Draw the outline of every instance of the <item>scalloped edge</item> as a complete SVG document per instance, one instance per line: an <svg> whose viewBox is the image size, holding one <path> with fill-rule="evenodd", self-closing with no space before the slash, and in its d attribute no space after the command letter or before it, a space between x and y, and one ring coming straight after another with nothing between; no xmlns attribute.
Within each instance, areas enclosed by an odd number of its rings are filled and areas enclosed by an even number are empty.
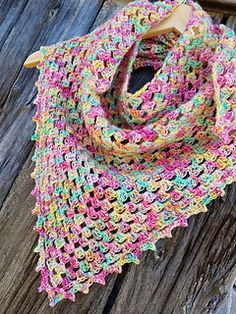
<svg viewBox="0 0 236 314"><path fill-rule="evenodd" d="M102 270L98 275L104 279L95 279L91 277L91 282L86 289L83 288L72 293L70 289L74 289L74 285L68 290L63 294L52 292L53 287L49 285L47 280L47 287L38 286L38 292L40 293L44 291L47 293L50 307L53 307L59 302L64 299L68 299L75 303L76 299L76 295L80 292L87 295L90 291L90 287L95 283L105 286L107 282L107 276L113 273L122 273L123 269L123 265L127 264L127 263L139 265L141 261L140 261L139 257L141 257L143 252L150 250L157 251L156 242L161 239L168 238L173 238L172 231L178 227L185 228L189 226L189 219L194 215L209 211L208 207L212 202L214 200L225 195L227 186L228 186L236 182L236 173L234 173L234 177L230 180L226 181L224 185L218 189L218 193L214 194L206 206L199 203L194 206L192 211L188 212L186 216L181 216L164 228L159 231L157 229L153 229L150 233L150 240L140 245L140 252L137 256L132 259L126 258L120 260L111 266L115 267L107 271L108 270ZM38 264L35 269L35 271L40 273L42 279L44 276L42 269L37 270ZM42 250L38 250L38 255L41 256ZM39 238L37 245L41 242L42 238ZM159 234L157 237L154 232L158 232ZM35 207L39 205L37 201ZM34 232L38 233L39 232L33 229ZM128 253L132 255L134 253ZM79 284L76 281L75 284Z"/></svg>

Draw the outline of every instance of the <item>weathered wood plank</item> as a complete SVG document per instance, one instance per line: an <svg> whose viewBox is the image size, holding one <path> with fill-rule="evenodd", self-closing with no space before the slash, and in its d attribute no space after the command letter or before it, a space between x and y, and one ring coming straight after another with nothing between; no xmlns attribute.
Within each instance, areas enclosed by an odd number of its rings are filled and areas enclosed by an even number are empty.
<svg viewBox="0 0 236 314"><path fill-rule="evenodd" d="M45 313L54 312L49 306L46 294L40 294L36 291L39 284L39 275L35 273L34 269L37 261L37 255L33 253L33 249L36 244L37 236L32 229L36 219L30 214L36 200L30 194L33 188L33 181L30 175L33 170L34 165L31 160L34 148L29 147L30 154L24 151L26 157L29 156L23 167L23 158L19 162L19 166L20 172L9 192L0 212L0 242L1 252L3 257L0 261L1 273L0 295L1 313ZM67 16L67 21L71 21L70 26L60 23L60 28L42 41L43 34L47 35L50 29L46 24L42 27L38 44L44 45L80 35L89 31L93 22L92 15L95 18L101 6L101 2L97 2L97 11L94 11L94 6L90 6L91 13L90 18L86 20L83 15L86 10L89 14L89 8L85 1L80 1L77 5L78 13L75 9L70 12L64 12L65 16L63 16L55 23L58 23ZM87 296L82 294L75 304L70 304L70 308L69 313L77 313L79 308L80 313L101 313L105 305L116 277L114 276L108 280L103 294L101 294L101 286L95 284L92 288L92 293ZM21 126L23 129L24 123L28 125L27 133L24 140L31 143L30 139L33 129L28 128L31 123L31 117L35 109L30 99L32 108L27 113L27 117L22 121L22 115L18 122L12 118L12 123L19 127L19 121L23 122ZM28 80L29 89L35 88L34 83L37 77ZM67 313L67 302L60 304L60 311ZM15 141L19 132L19 128L17 133L8 135L10 140ZM15 150L9 150L9 160L14 159ZM18 95L17 101L24 109L24 104ZM6 154L7 145L5 149L2 141L1 152ZM22 93L24 97L28 97L27 90L22 89ZM4 105L2 113L2 118L8 110ZM5 124L1 124L0 132L4 131ZM4 177L2 177L2 186L6 183L7 175L4 182ZM88 21L79 23L77 22L81 19ZM35 76L39 75L34 68ZM4 171L9 175L9 170ZM2 197L4 192L1 188ZM11 242L8 237L10 233ZM27 76L27 69L24 74ZM76 12L74 17L72 12ZM68 20L68 16L73 17ZM77 24L76 29L74 24Z"/></svg>
<svg viewBox="0 0 236 314"><path fill-rule="evenodd" d="M216 12L232 14L236 14L236 4L235 0L196 0L196 2L200 3L204 9L206 9L210 12ZM130 0L113 0L115 1L113 2L126 4L127 3L132 1ZM153 2L155 1L153 0L149 0Z"/></svg>
<svg viewBox="0 0 236 314"><path fill-rule="evenodd" d="M210 11L221 12L221 13L236 14L236 1L234 0L199 0L198 2L206 9Z"/></svg>
<svg viewBox="0 0 236 314"><path fill-rule="evenodd" d="M183 314L199 314L214 313L217 308L224 307L224 302L229 294L236 272L236 219L235 215L236 199L236 184L228 187L224 198L213 202L208 213L200 214L190 218L188 228L178 228L173 231L173 238L160 240L156 243L160 253L146 252L142 254L140 266L126 264L121 275L113 274L107 277L106 286L95 284L88 295L78 293L75 304L65 299L53 309L49 307L46 292L38 294L39 276L34 270L38 257L33 251L38 236L32 229L36 218L30 214L36 200L30 195L34 182L30 175L34 166L31 160L34 148L30 138L34 128L31 118L35 110L32 100L36 96L35 82L38 74L35 69L27 70L21 68L26 57L42 45L49 44L88 32L110 17L118 7L109 0L102 6L102 1L51 1L47 0L41 1L26 0L12 2L12 6L6 4L5 9L0 15L5 31L1 35L0 67L5 69L5 77L0 79L0 103L2 107L0 119L0 205L0 238L1 257L0 262L0 313L12 314L89 313L103 314L108 313ZM6 62L10 56L18 60L17 64L11 63L8 72ZM235 28L235 19L229 16L226 24ZM210 13L220 22L223 18L223 14ZM22 26L25 39L17 38ZM26 27L20 24L26 19L30 19ZM33 29L28 32L29 25L33 25Z"/></svg>
<svg viewBox="0 0 236 314"><path fill-rule="evenodd" d="M204 3L206 4L210 3L216 6L220 4L223 5L228 6L226 5L234 6L236 5L236 1L234 0L205 0Z"/></svg>
<svg viewBox="0 0 236 314"><path fill-rule="evenodd" d="M39 46L55 43L61 40L68 39L74 36L79 36L88 32L97 15L102 5L102 1L96 0L90 3L84 0L66 1L38 0L21 1L15 1L6 13L5 17L0 28L7 33L1 37L6 40L2 43L0 51L0 66L1 70L0 83L0 106L1 110L0 115L0 136L1 140L0 145L0 206L8 193L16 177L31 149L33 144L30 139L30 135L33 131L34 125L31 119L35 111L35 105L32 104L33 99L36 95L36 88L35 84L38 73L33 69L26 69L22 67L23 63L29 54L34 51L38 50ZM12 14L14 18L9 26L8 16Z"/></svg>

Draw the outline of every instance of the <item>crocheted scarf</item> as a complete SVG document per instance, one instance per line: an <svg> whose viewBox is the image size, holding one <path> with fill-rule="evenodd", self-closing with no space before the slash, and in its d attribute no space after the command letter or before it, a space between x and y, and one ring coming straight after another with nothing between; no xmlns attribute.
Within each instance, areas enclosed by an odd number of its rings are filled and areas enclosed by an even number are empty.
<svg viewBox="0 0 236 314"><path fill-rule="evenodd" d="M35 150L32 159L36 164L32 176L35 180L35 186L31 194L36 197L36 204L32 212L38 218L34 228L38 236L38 242L34 250L39 256L36 271L40 272L41 284L37 291L46 290L51 307L64 298L74 300L77 292L88 293L92 283L105 284L107 275L111 273L121 273L124 263L140 264L139 255L146 250L158 250L155 244L158 239L172 236L171 230L176 227L188 227L188 217L208 210L207 206L212 200L224 195L226 186L236 180L236 37L233 30L212 20L199 4L192 1L159 1L152 3L147 0L131 2L118 11L107 21L88 34L39 48L44 57L37 67L40 72L36 84L38 93L34 103L38 107L32 119L37 126L31 139L35 141ZM143 40L145 33L172 13L179 3L186 3L192 7L191 17L182 35L171 32ZM134 72L147 66L155 71L154 76L138 90L130 92L129 85Z"/></svg>

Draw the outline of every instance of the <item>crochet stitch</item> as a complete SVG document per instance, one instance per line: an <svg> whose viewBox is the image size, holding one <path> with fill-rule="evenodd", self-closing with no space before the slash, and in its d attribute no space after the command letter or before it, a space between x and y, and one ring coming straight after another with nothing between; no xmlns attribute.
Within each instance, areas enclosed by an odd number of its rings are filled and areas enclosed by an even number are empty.
<svg viewBox="0 0 236 314"><path fill-rule="evenodd" d="M37 109L32 119L37 126L31 139L35 141L35 150L32 160L36 163L32 175L36 183L32 193L37 199L32 214L38 218L34 229L38 234L38 243L34 249L39 255L36 271L41 273L39 292L46 290L51 306L66 298L75 301L76 292L88 293L92 283L104 284L108 273L120 273L125 262L139 264L139 256L145 250L156 250L155 244L158 239L172 236L171 231L177 226L188 227L188 217L208 210L207 206L212 200L224 195L226 185L236 181L236 153L235 149L236 129L236 37L234 31L224 25L215 23L199 4L192 1L157 1L152 3L147 0L131 2L117 12L113 17L90 33L40 48L44 58L37 66L40 72L36 84L38 91L35 102ZM179 3L186 3L192 7L191 17L183 34L179 35L171 32L148 39L141 39L146 32L172 13ZM133 93L129 91L129 83L133 70L146 66L152 66L155 71L154 77L142 87Z"/></svg>

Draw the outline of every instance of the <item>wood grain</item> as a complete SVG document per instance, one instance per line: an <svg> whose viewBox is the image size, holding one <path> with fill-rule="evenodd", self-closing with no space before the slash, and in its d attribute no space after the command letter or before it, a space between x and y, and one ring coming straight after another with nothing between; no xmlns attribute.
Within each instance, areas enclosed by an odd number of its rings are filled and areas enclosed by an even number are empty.
<svg viewBox="0 0 236 314"><path fill-rule="evenodd" d="M5 314L45 314L56 313L64 314L103 313L156 314L201 314L214 313L219 308L226 314L227 301L236 273L236 217L235 213L236 199L236 184L228 186L225 196L212 203L207 213L196 215L190 218L188 228L176 228L173 232L173 238L160 240L156 244L158 252L149 251L142 254L140 266L125 264L122 274L109 274L105 287L94 283L88 295L78 293L75 304L65 299L54 308L49 307L46 292L38 293L39 274L34 271L38 256L32 251L36 244L37 236L33 229L35 217L31 215L35 200L30 193L35 185L31 175L34 165L31 159L34 149L33 143L30 138L35 127L31 119L36 110L33 101L36 95L35 83L38 73L36 69L25 69L22 65L27 56L42 46L87 33L112 16L119 6L112 1L58 0L40 0L0 1L0 21L1 25L0 40L0 139L0 248L1 252L0 267L0 313ZM235 16L226 16L220 12L210 14L218 22L224 21L228 26L236 29ZM134 82L134 87L146 78L144 74Z"/></svg>
<svg viewBox="0 0 236 314"><path fill-rule="evenodd" d="M236 0L202 0L198 1L203 7L209 11L219 12L224 13L232 14L236 14Z"/></svg>

